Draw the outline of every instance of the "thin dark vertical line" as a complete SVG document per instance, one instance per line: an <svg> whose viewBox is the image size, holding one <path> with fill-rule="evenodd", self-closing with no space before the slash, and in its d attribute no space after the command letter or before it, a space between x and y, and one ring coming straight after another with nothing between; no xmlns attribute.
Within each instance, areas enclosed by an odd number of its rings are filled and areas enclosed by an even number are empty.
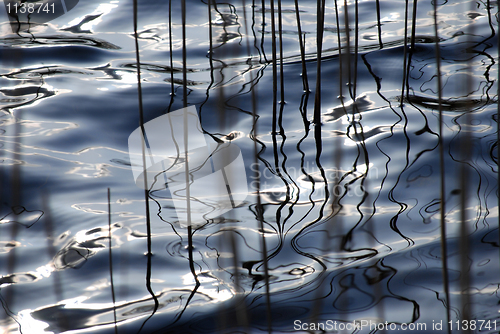
<svg viewBox="0 0 500 334"><path fill-rule="evenodd" d="M213 55L213 43L212 20L211 8L212 8L211 0L207 0L208 15L209 31L208 30L209 36L209 53L210 75L211 80L207 90L207 96L206 101L208 101L209 95L209 91L214 84L215 80L214 76ZM224 331L223 325L225 323L224 312L218 312L219 317L219 321L217 321L217 328L218 332ZM223 324L220 327L219 329L219 324ZM200 117L201 115L201 107L200 109ZM194 275L196 280L198 278Z"/></svg>
<svg viewBox="0 0 500 334"><path fill-rule="evenodd" d="M324 16L325 0L317 0L317 30L316 34L317 44L317 62L316 81L314 109L314 122L316 126L320 126L321 120L321 76L322 54L322 46L324 26Z"/></svg>
<svg viewBox="0 0 500 334"><path fill-rule="evenodd" d="M316 149L316 156L315 158L317 167L321 173L321 176L324 182L324 191L325 193L324 202L321 207L316 221L320 221L323 216L323 211L328 202L329 195L328 184L324 170L321 164L321 157L323 148L322 145L322 140L321 107L321 85L322 47L324 30L325 10L325 0L318 0L317 5L317 74L316 89L314 109L314 138ZM321 307L319 299L317 304L319 313Z"/></svg>
<svg viewBox="0 0 500 334"><path fill-rule="evenodd" d="M434 11L434 23L435 45L437 76L438 109L439 115L438 124L439 122L439 135L438 139L440 167L440 231L441 241L440 239L443 286L445 295L445 301L447 321L447 331L451 334L450 321L451 321L450 312L449 278L448 275L448 258L446 232L446 227L445 182L445 172L443 126L442 97L441 57L440 52L440 43L438 29L437 6L437 1L433 1Z"/></svg>
<svg viewBox="0 0 500 334"><path fill-rule="evenodd" d="M465 98L467 103L467 107L463 116L463 125L461 128L462 134L460 142L461 151L460 178L460 186L461 190L460 197L460 245L459 249L460 261L460 281L462 321L469 321L471 313L470 307L471 307L469 291L470 282L469 271L469 254L470 248L469 241L468 216L467 212L469 184L468 186L469 169L468 171L471 149L471 142L473 139L470 134L471 126L472 101L468 94L472 91L472 64L473 56L472 35L474 37L473 20L472 18L467 33L468 37L465 52L466 58L466 69L467 79L465 83ZM474 10L475 1L470 1L470 10ZM471 333L468 328L463 333Z"/></svg>
<svg viewBox="0 0 500 334"><path fill-rule="evenodd" d="M189 256L190 268L192 273L198 285L199 283L196 274L194 270L192 248L192 232L191 219L190 196L190 183L189 174L188 151L189 150L188 143L188 126L187 111L184 109L184 147L185 169L186 200L186 207L188 230L187 229L188 237ZM182 27L182 47L183 69L182 71L183 75L183 104L184 108L187 108L187 66L186 62L187 58L186 39L186 7L185 0L182 0L181 5Z"/></svg>
<svg viewBox="0 0 500 334"><path fill-rule="evenodd" d="M283 61L283 54L282 17L281 0L278 0L278 26L279 40L280 62L280 106L278 120L279 132L281 137L280 152L283 159L281 166L281 169L278 163L278 149L277 145L273 145L273 150L275 157L275 164L278 177L284 181L285 177L282 173L282 169L286 175L286 170L285 166L287 158L285 153L282 151L286 141L285 131L283 127L283 114L285 101L284 98L284 84ZM287 190L285 199L276 212L276 221L278 224L278 228L280 232L286 220L285 218L282 223L281 214L282 210L291 197L289 197L290 191L289 185L285 180L285 185ZM273 135L273 144L275 144L275 138Z"/></svg>
<svg viewBox="0 0 500 334"><path fill-rule="evenodd" d="M403 77L401 90L400 101L400 105L402 108L404 101L404 95L407 77L406 78L407 72L407 53L408 31L408 14L409 0L405 0L405 11L404 32L404 43L403 62Z"/></svg>
<svg viewBox="0 0 500 334"><path fill-rule="evenodd" d="M351 54L350 45L350 33L348 7L347 0L344 0L344 24L346 41L345 50L346 50L345 55L347 66L346 64L346 69L348 78L349 92L350 96L353 101L355 100L355 96L353 94L352 88L351 65L351 57L350 52Z"/></svg>
<svg viewBox="0 0 500 334"><path fill-rule="evenodd" d="M353 86L352 84L354 100L355 98L356 100L357 93L356 88L357 90L357 80L358 58L359 36L359 25L358 20L359 18L358 1L359 0L355 0L355 36L354 57L354 65Z"/></svg>
<svg viewBox="0 0 500 334"><path fill-rule="evenodd" d="M266 241L264 234L265 233L264 226L264 220L263 215L264 209L262 205L260 190L260 178L257 178L256 181L257 205L256 209L257 213L257 216L261 238L261 243L264 269L265 289L266 299L267 321L268 333L271 334L272 330L271 298L270 295L269 269L268 260L267 254L268 254ZM255 142L254 146L256 152L257 144L257 132L255 129ZM258 163L258 156L256 153L255 156L254 163ZM253 118L256 120L256 117ZM253 123L256 124L256 121Z"/></svg>
<svg viewBox="0 0 500 334"><path fill-rule="evenodd" d="M190 190L189 166L188 157L188 121L187 110L185 108L184 112L184 147L185 169L186 200L187 225L188 243L189 266L196 283L193 293L193 295L200 285L194 266L193 251L193 234L191 220ZM183 106L187 109L187 65L186 61L187 59L186 36L186 5L185 0L182 0L181 5L182 27L182 46L183 68Z"/></svg>
<svg viewBox="0 0 500 334"><path fill-rule="evenodd" d="M313 121L314 125L314 135L316 150L316 161L317 167L321 172L321 176L323 177L325 188L325 196L324 203L320 210L320 215L315 221L319 221L322 217L323 208L325 207L328 201L329 192L327 188L328 184L325 174L320 161L322 150L321 123L321 73L322 51L322 44L324 29L324 21L325 1L319 0L317 2L317 30L316 34L317 44L317 57L316 86L314 108L314 117ZM321 314L322 302L322 276L326 274L326 266L321 261L317 260L322 266L324 270L319 275L318 280L319 284L315 292L315 296L311 310L311 323L317 322L320 314ZM327 238L328 233L324 236Z"/></svg>
<svg viewBox="0 0 500 334"><path fill-rule="evenodd" d="M262 53L258 46L257 34L256 33L255 29L256 19L255 12L256 4L256 0L252 0L252 7L251 5L252 11L252 23L251 28L253 39L253 46L257 51L259 55L259 63L262 63L262 55L263 51L262 49Z"/></svg>
<svg viewBox="0 0 500 334"><path fill-rule="evenodd" d="M202 123L202 117L203 107L209 99L212 88L215 82L214 76L213 55L213 36L212 27L211 0L207 0L208 18L208 30L209 50L208 54L210 79L209 85L207 86L206 93L206 97L204 101L200 105L199 110L199 114L200 120Z"/></svg>
<svg viewBox="0 0 500 334"><path fill-rule="evenodd" d="M380 49L384 48L383 47L382 37L381 24L381 16L380 5L379 0L376 0L376 4L377 22L378 36Z"/></svg>
<svg viewBox="0 0 500 334"><path fill-rule="evenodd" d="M410 91L409 81L410 73L410 68L411 62L415 47L416 22L417 10L417 0L413 0L412 21L411 45L409 52L408 59L408 65L406 68L406 92L408 98Z"/></svg>
<svg viewBox="0 0 500 334"><path fill-rule="evenodd" d="M19 208L22 204L22 185L21 178L22 180L21 168L19 164L16 163L12 165L11 183L10 181L11 210L15 212L14 208ZM17 117L12 115L15 121L14 130L14 138L19 138L17 148L14 146L12 155L13 161L21 161L22 136L20 135L21 129L21 111L16 111ZM7 261L7 273L12 275L15 271L17 259L16 254L16 247L14 247L9 251L9 255ZM15 289L7 289L5 292L5 297L6 311L9 307L12 309L15 302ZM16 241L19 231L19 226L17 222L11 222L11 240Z"/></svg>
<svg viewBox="0 0 500 334"><path fill-rule="evenodd" d="M53 219L50 206L50 193L42 193L42 207L44 214L45 221L44 221L47 243L48 254L51 259L55 258L57 252L54 246ZM64 298L63 291L60 276L60 272L55 268L55 264L53 262L54 270L51 274L53 280L53 284L54 292L56 299L56 304L65 299ZM61 314L59 319L61 324L63 328L67 328L68 322L67 317Z"/></svg>
<svg viewBox="0 0 500 334"><path fill-rule="evenodd" d="M172 0L169 0L169 16L168 14L169 22L169 44L170 76L171 89L170 96L170 103L168 109L169 112L171 107L172 106L175 94L174 85L174 79L173 58L173 52L172 31Z"/></svg>
<svg viewBox="0 0 500 334"><path fill-rule="evenodd" d="M301 27L299 9L298 0L295 0L295 10L296 14L297 28L299 40L300 51L301 55L302 71L302 77L304 90L305 92L309 92L309 87L307 75L307 71L305 59L305 33L304 36L304 41L302 38L302 31Z"/></svg>
<svg viewBox="0 0 500 334"><path fill-rule="evenodd" d="M413 0L413 4L412 21L412 26L411 45L411 53L413 53L415 45L416 26L417 16L417 0Z"/></svg>
<svg viewBox="0 0 500 334"><path fill-rule="evenodd" d="M273 153L275 168L278 177L282 178L279 164L278 143L277 137L278 133L277 129L277 125L281 125L280 119L281 120L283 105L280 106L279 115L279 121L277 114L278 114L277 107L277 84L276 49L276 41L274 38L273 48L273 59L274 57L273 66L273 114L272 135ZM271 5L272 25L273 35L275 38L274 17L274 6L273 4L274 0L271 0ZM281 231L280 211L278 210L276 214L276 220L278 229ZM281 126L279 133L282 139L284 138Z"/></svg>
<svg viewBox="0 0 500 334"><path fill-rule="evenodd" d="M136 60L137 74L138 94L139 112L141 129L144 135L145 131L144 130L144 125L143 106L142 95L141 76L140 65L139 42L138 44L137 22L138 18L137 17L137 0L134 0L133 4L134 8L134 36L135 46ZM143 154L144 157L144 151ZM147 185L147 183L144 184Z"/></svg>
<svg viewBox="0 0 500 334"><path fill-rule="evenodd" d="M282 17L281 0L278 0L278 24L279 38L280 60L280 99L281 99L280 103L283 104L285 103L284 90L284 79L283 58L283 46L282 25Z"/></svg>
<svg viewBox="0 0 500 334"><path fill-rule="evenodd" d="M262 203L260 191L260 173L257 169L255 177L255 183L257 198L256 210L259 227L260 234L264 269L265 291L266 299L267 321L267 325L268 333L271 334L272 330L271 300L270 295L269 270L268 260L267 253L268 255L266 240L264 234L265 233L264 226L264 220L263 215L264 209ZM254 164L259 164L257 149L258 132L257 129L257 119L256 108L253 107L254 138ZM255 99L256 102L256 96Z"/></svg>
<svg viewBox="0 0 500 334"><path fill-rule="evenodd" d="M200 120L202 123L202 115L203 107L209 99L210 95L210 91L215 82L214 76L213 55L213 41L212 23L211 4L211 0L207 0L208 18L208 29L209 49L208 56L210 71L210 82L206 90L206 96L205 100L201 103L199 111L200 115Z"/></svg>
<svg viewBox="0 0 500 334"><path fill-rule="evenodd" d="M183 73L182 71L183 79L183 106L187 108L187 89L186 85L187 81L187 74L186 61L187 57L186 40L186 9L185 0L182 0L181 3L182 28L182 47L183 69Z"/></svg>
<svg viewBox="0 0 500 334"><path fill-rule="evenodd" d="M358 122L354 122L354 114L353 117L353 125L356 136L359 132L361 138L360 147L364 155L364 163L366 167L366 172L362 177L360 186L364 194L362 199L358 204L358 210L360 214L359 224L362 221L364 216L362 210L363 203L371 203L371 198L368 175L370 171L370 163L366 140L361 121L361 115L360 113ZM376 211L375 201L372 206L373 210L365 222L366 229L368 233L368 244L371 244L372 248L370 248L376 252L377 242L375 235L375 230L372 219L375 215ZM384 298L381 284L374 284L373 288L375 300L377 301L376 306L376 314L379 319L385 319L385 316L383 300ZM342 247L344 250L348 238L344 238ZM356 104L354 104L355 113L358 113L358 109ZM376 259L374 262L374 267L378 267ZM379 265L383 266L383 262L381 260ZM385 333L387 331L382 329L381 333ZM360 131L355 128L359 125ZM362 153L358 151L360 155Z"/></svg>
<svg viewBox="0 0 500 334"><path fill-rule="evenodd" d="M219 77L217 78L218 84L217 108L216 108L214 117L217 117L218 127L223 134L226 130L226 107L225 88L224 84L226 79L225 78L224 69L230 69L226 63L226 59L232 59L231 55L227 48L231 48L231 44L226 45L223 41L219 46L219 53L218 60L221 64L220 71L218 71ZM238 323L238 317L237 319L238 310L235 311L238 307L234 301L237 297L239 288L239 279L234 276L237 276L236 267L234 268L236 272L232 276L235 280L235 298L233 298L233 304L229 305L230 309L225 305L220 305L219 318L219 322L220 332L225 333L229 328L233 322L234 319L229 319L228 314L236 314L236 323ZM226 249L227 241L229 241L229 246L228 248L233 250L233 265L235 255L232 241L228 231L222 228L222 224L218 226L222 237L219 242L219 249ZM218 261L223 268L226 264L225 259L219 256ZM222 16L217 7L217 3L215 0L213 3L216 11ZM225 23L223 23L223 28L225 32L227 32ZM224 160L225 155L221 156Z"/></svg>
<svg viewBox="0 0 500 334"><path fill-rule="evenodd" d="M283 208L290 199L289 195L290 187L288 183L285 179L287 177L282 173L286 173L285 166L287 157L283 150L286 140L285 132L283 126L283 116L284 104L281 104L280 106L278 119L279 131L281 141L280 145L280 150L278 150L277 138L274 134L272 138L273 142L273 151L275 163L276 173L279 178L283 180L287 189L285 198L280 205L276 212L276 220L277 224L278 232L280 236L283 230L283 226L281 216ZM279 160L280 156L283 157L283 160L280 167Z"/></svg>
<svg viewBox="0 0 500 334"><path fill-rule="evenodd" d="M230 247L232 251L232 264L234 272L235 295L233 299L233 305L236 316L236 326L244 329L245 332L248 332L248 316L244 298L244 290L241 285L241 281L239 271L240 258L238 245L236 241L235 235L237 228L232 227L225 232L225 237L229 239ZM248 28L246 18L245 1L242 0L243 16L247 54L249 54L248 33ZM234 44L228 44L230 52L229 59L237 59L238 57ZM221 121L221 125L225 126L225 122L226 118L225 113L225 104L222 104ZM224 160L222 165L228 165L229 163L227 153L223 153L222 159ZM228 183L229 184L225 174L223 172L226 185L228 189L228 194L230 194ZM231 195L229 195L232 206L235 207ZM223 84L220 88L220 92L223 93ZM251 70L251 58L250 56L249 66ZM224 97L220 100L224 101ZM227 133L224 128L224 133Z"/></svg>
<svg viewBox="0 0 500 334"><path fill-rule="evenodd" d="M110 276L111 292L113 304L114 326L114 328L115 334L119 333L118 332L117 326L116 307L116 302L114 285L113 274L112 248L112 241L111 218L111 199L110 188L107 189L108 211L108 227L109 249L109 264Z"/></svg>
<svg viewBox="0 0 500 334"><path fill-rule="evenodd" d="M209 31L209 53L210 73L211 81L209 87L211 87L215 81L214 78L213 56L213 40L212 23L211 4L211 0L207 0L208 7L208 11Z"/></svg>
<svg viewBox="0 0 500 334"><path fill-rule="evenodd" d="M463 158L460 170L460 182L461 186L460 203L461 201L460 210L460 272L461 270L460 281L461 300L462 308L462 320L465 321L470 319L468 307L470 307L469 286L469 257L468 259L469 246L467 220L468 216L466 211L467 209L467 197L468 185L467 179L468 177L467 162L470 155L470 145L466 140L466 138L462 138L462 142L461 145ZM469 136L464 134L469 140ZM469 117L465 117L466 121ZM468 329L465 333L469 333ZM466 111L467 114L470 111Z"/></svg>
<svg viewBox="0 0 500 334"><path fill-rule="evenodd" d="M251 60L252 58L250 50L249 37L249 33L246 8L246 1L242 0L243 16L243 20L245 36L246 46L246 53L248 57L249 71L250 78L250 82L253 82L252 64ZM243 295L238 299L236 299L237 305L237 309L238 323L241 321L244 328L247 333L248 331L249 322L247 309ZM233 250L234 250L233 265L236 269L238 268L239 257L237 252L238 250L236 242L234 237L234 233L231 233L232 239L231 241ZM255 95L254 93L255 87L251 88L252 94L252 112L255 108ZM237 287L240 288L240 281L239 276L236 270L236 274L237 281L235 282Z"/></svg>
<svg viewBox="0 0 500 334"><path fill-rule="evenodd" d="M334 0L335 9L336 17L337 37L338 41L339 63L339 94L338 96L341 101L342 105L344 105L343 94L343 57L341 36L340 29L340 23L337 0Z"/></svg>
<svg viewBox="0 0 500 334"><path fill-rule="evenodd" d="M151 315L144 321L139 330L139 333L147 322L155 313L159 306L158 300L151 287L151 264L152 256L151 225L150 216L148 183L146 169L145 141L143 136L142 145L142 151L144 186L145 205L146 215L147 239L147 261L146 284L146 288L152 297L155 305ZM134 10L133 21L134 35L136 59L137 75L138 97L139 110L140 124L142 135L146 136L144 124L143 100L142 95L141 74L139 46L138 37L138 7L137 0L133 0L133 12Z"/></svg>
<svg viewBox="0 0 500 334"><path fill-rule="evenodd" d="M267 254L267 247L264 235L263 216L263 210L260 191L260 173L257 169L253 178L255 181L255 192L257 196L256 210L260 233L264 270L265 296L267 323L267 329L269 334L272 332L272 325L271 304L270 297L269 272ZM259 166L259 159L257 146L258 138L257 113L257 87L255 84L251 89L252 109L253 131L254 155L254 159L253 166ZM250 82L253 82L253 72L250 70ZM250 57L250 48L247 44L247 53Z"/></svg>
<svg viewBox="0 0 500 334"><path fill-rule="evenodd" d="M262 9L262 22L261 45L262 55L263 53L265 63L268 63L267 57L266 56L264 44L265 30L265 0L263 0L261 1Z"/></svg>
<svg viewBox="0 0 500 334"><path fill-rule="evenodd" d="M189 260L189 264L191 273L192 273L196 283L195 289L192 291L196 291L200 285L200 283L194 268L193 251L193 246L192 238L193 234L191 225L189 225L188 228L188 244Z"/></svg>
<svg viewBox="0 0 500 334"><path fill-rule="evenodd" d="M233 253L232 262L234 270L235 296L234 301L234 305L236 312L236 319L237 325L241 326L246 329L248 328L248 321L244 299L241 294L245 292L243 288L242 290L240 276L238 272L239 254L238 249L233 231L237 231L234 228L233 230L227 231L231 247Z"/></svg>
<svg viewBox="0 0 500 334"><path fill-rule="evenodd" d="M277 117L277 67L276 42L275 19L274 0L270 0L271 18L272 43L272 60L273 82L273 105L272 132L273 136L276 135Z"/></svg>

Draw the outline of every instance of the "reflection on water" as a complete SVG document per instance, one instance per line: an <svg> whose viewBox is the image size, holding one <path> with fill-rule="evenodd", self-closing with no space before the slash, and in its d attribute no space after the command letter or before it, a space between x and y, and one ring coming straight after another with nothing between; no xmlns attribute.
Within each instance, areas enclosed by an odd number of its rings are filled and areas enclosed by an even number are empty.
<svg viewBox="0 0 500 334"><path fill-rule="evenodd" d="M1 327L7 333L54 333L69 332L122 333L309 332L336 320L337 324L392 323L391 332L404 332L402 324L419 324L426 333L450 332L448 321L485 320L481 333L494 333L500 324L498 301L498 82L497 2L436 2L437 15L432 1L400 3L385 1L318 2L290 1L216 3L191 1L166 3L139 2L135 32L133 2L79 3L70 13L15 35L6 16L2 26L0 92L0 277ZM244 173L234 175L250 194L233 209L217 217L201 211L202 222L190 225L188 206L181 211L175 197L190 198L158 183L159 189L138 189L132 171L142 167L140 144L137 159L129 156L128 137L147 122L187 106L195 106L203 131L198 134L218 147L239 147L244 163ZM367 326L338 332L372 333L377 329ZM200 194L214 192L210 183L203 183ZM442 329L432 326L442 321Z"/></svg>

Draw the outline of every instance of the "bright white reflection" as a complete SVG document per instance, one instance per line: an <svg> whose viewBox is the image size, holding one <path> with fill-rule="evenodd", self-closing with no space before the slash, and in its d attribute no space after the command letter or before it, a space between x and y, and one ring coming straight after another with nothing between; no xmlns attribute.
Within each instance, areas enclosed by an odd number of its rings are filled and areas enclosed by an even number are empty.
<svg viewBox="0 0 500 334"><path fill-rule="evenodd" d="M112 1L109 3L101 3L93 13L80 17L78 17L73 20L69 22L69 26L77 26L81 24L80 29L82 30L91 31L93 27L101 22L103 16L111 12L113 9L118 7L118 1ZM96 16L101 15L93 19L89 20L89 21L82 24L81 23L88 17Z"/></svg>
<svg viewBox="0 0 500 334"><path fill-rule="evenodd" d="M31 309L27 309L19 312L17 320L19 324L19 328L22 328L23 333L38 334L54 334L54 332L45 331L45 329L49 327L49 324L35 319L31 316L32 311Z"/></svg>
<svg viewBox="0 0 500 334"><path fill-rule="evenodd" d="M222 302L231 299L236 293L230 289L230 287L226 286L218 280L216 278L212 278L208 276L199 275L198 279L200 283L208 283L213 282L212 284L216 288L208 288L201 286L196 291L210 297L214 303L218 302ZM182 276L183 285L194 285L195 281L191 272Z"/></svg>

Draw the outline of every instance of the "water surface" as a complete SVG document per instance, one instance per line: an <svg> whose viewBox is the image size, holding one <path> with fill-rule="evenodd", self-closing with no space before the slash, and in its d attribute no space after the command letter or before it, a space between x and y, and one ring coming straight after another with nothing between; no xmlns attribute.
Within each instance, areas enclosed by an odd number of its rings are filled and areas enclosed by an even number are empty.
<svg viewBox="0 0 500 334"><path fill-rule="evenodd" d="M426 333L443 333L449 320L486 320L491 324L480 333L494 333L493 323L500 327L498 299L498 225L497 2L439 1L438 8L440 52L442 127L440 131L433 2L418 1L414 39L412 35L413 2L390 1L373 1L326 2L321 57L317 49L318 15L315 1L300 1L299 8L305 63L301 58L295 1L281 1L281 24L275 1L276 59L273 66L271 3L229 2L212 4L191 0L186 2L185 42L182 35L181 2L172 2L169 22L169 4L142 0L137 7L140 64L136 59L132 1L82 1L67 14L25 32L13 33L5 14L1 23L0 216L0 326L7 333L114 333L132 333L299 332L294 323L325 323L329 320L345 324L363 320L398 325L394 333L402 332L401 323L426 325ZM188 227L179 223L171 200L162 193L148 193L150 236L147 232L145 192L134 183L128 153L128 136L139 127L138 68L140 72L145 122L187 105L196 106L204 131L215 139L236 144L242 151L250 193L244 204L218 218ZM445 215L449 296L444 285L440 220ZM440 212L440 182L444 179L445 212ZM444 173L440 172L439 137L442 141ZM431 327L442 320L443 330ZM183 41L186 46L186 59L183 63ZM185 64L187 81L182 80ZM366 326L359 333L371 332Z"/></svg>

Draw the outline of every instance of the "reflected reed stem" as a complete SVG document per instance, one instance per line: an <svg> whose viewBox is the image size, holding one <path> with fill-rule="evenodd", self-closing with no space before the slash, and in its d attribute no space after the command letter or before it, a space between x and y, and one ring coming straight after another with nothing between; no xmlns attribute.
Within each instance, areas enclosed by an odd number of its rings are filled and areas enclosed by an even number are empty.
<svg viewBox="0 0 500 334"><path fill-rule="evenodd" d="M135 51L136 58L137 78L138 100L140 126L142 133L142 160L144 184L144 191L147 237L147 261L146 284L146 288L152 297L154 303L154 307L151 315L144 321L139 330L139 332L142 330L146 323L156 312L159 306L158 300L152 289L151 282L152 254L151 226L150 215L148 181L147 182L146 163L146 145L144 135L145 137L143 102L141 76L141 67L138 37L138 0L133 0L133 12L134 10L133 20Z"/></svg>
<svg viewBox="0 0 500 334"><path fill-rule="evenodd" d="M109 252L109 265L110 277L111 291L113 306L114 326L115 334L119 333L118 332L117 324L116 307L116 302L114 284L113 275L113 271L112 248L112 240L111 217L111 197L110 188L107 189L108 212L108 236L109 244L108 242Z"/></svg>
<svg viewBox="0 0 500 334"><path fill-rule="evenodd" d="M449 278L448 275L448 259L446 225L446 200L445 173L444 150L444 143L443 122L444 124L442 105L442 85L441 62L441 57L438 27L438 20L437 1L433 1L434 13L433 12L434 22L435 48L436 60L438 104L439 120L438 118L439 133L438 137L440 181L440 236L441 258L442 270L443 288L445 296L444 304L446 308L447 326L448 333L451 333L450 320L451 322L450 307Z"/></svg>

